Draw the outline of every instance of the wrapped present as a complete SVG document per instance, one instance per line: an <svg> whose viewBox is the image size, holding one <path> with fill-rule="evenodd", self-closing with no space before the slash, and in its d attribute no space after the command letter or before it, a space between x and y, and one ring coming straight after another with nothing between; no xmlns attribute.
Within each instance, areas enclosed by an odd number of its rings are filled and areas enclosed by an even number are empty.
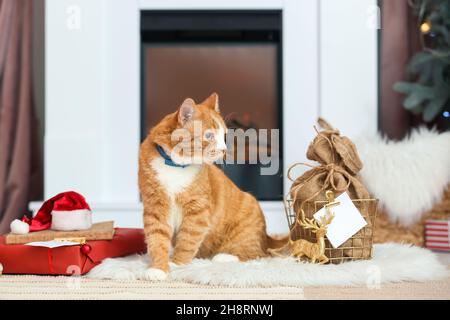
<svg viewBox="0 0 450 320"><path fill-rule="evenodd" d="M112 257L119 257L139 253L144 253L146 250L145 237L142 229L116 228L112 240L100 240L88 241L84 244L54 247L33 246L24 244L10 245L6 244L4 235L0 237L0 262L3 266L3 274L34 274L57 275L79 275L87 273L104 259Z"/></svg>
<svg viewBox="0 0 450 320"><path fill-rule="evenodd" d="M425 220L425 247L432 250L441 251L450 251L450 220Z"/></svg>
<svg viewBox="0 0 450 320"><path fill-rule="evenodd" d="M327 203L326 191L331 191L337 196L346 192L353 201L366 220L367 226L359 231L350 239L340 246L338 250L326 243L327 249L326 254L332 263L339 263L346 261L365 259L370 259L372 254L373 225L375 220L377 209L377 199L371 199L370 194L360 179L359 173L363 166L354 143L329 124L320 118L318 122L323 130L316 130L317 134L309 146L306 155L308 159L319 163L315 165L298 163L291 166L287 171L288 179L293 182L286 200L288 209L293 211L295 224L298 219L312 218L313 214L319 210L318 205ZM311 242L315 241L315 235L310 231L298 225L290 233L296 239L300 238ZM293 169L300 165L311 168L295 179L292 175ZM291 212L287 212L288 218L293 216Z"/></svg>

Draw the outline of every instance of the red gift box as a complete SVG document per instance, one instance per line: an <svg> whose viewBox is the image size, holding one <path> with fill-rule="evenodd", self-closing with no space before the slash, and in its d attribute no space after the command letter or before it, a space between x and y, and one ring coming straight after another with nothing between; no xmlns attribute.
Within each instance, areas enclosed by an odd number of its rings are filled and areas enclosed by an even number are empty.
<svg viewBox="0 0 450 320"><path fill-rule="evenodd" d="M86 243L90 246L90 250L86 250L80 245L51 248L22 245L6 245L4 236L0 236L0 262L3 266L3 274L34 274L57 275L79 275L87 273L104 259L114 257L126 256L131 254L142 253L146 251L145 237L142 229L119 228L115 228L114 236L112 240L103 240L89 241Z"/></svg>
<svg viewBox="0 0 450 320"><path fill-rule="evenodd" d="M427 220L425 223L425 247L432 250L441 251L450 251L450 220Z"/></svg>

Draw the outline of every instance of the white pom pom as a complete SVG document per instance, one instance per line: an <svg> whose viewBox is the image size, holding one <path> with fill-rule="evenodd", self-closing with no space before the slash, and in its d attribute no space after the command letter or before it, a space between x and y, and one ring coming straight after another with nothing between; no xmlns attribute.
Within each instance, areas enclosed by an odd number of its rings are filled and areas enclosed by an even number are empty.
<svg viewBox="0 0 450 320"><path fill-rule="evenodd" d="M21 220L15 219L10 225L11 233L16 234L25 234L29 233L29 225Z"/></svg>

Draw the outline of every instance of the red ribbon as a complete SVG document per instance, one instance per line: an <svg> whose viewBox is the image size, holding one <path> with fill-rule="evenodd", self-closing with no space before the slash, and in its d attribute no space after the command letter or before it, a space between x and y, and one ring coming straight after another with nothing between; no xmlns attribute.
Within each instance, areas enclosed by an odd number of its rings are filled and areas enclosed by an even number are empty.
<svg viewBox="0 0 450 320"><path fill-rule="evenodd" d="M56 274L55 269L53 265L53 253L52 248L47 248L47 257L48 273L51 274ZM83 253L84 259L84 260L82 263L82 264L80 272L85 269L86 264L88 261L89 259L93 264L94 262L94 261L87 253ZM80 248L81 250L81 245Z"/></svg>
<svg viewBox="0 0 450 320"><path fill-rule="evenodd" d="M53 259L52 248L48 248L47 254L48 260L49 272L50 274L54 274L55 272L54 273L53 262L52 264Z"/></svg>
<svg viewBox="0 0 450 320"><path fill-rule="evenodd" d="M53 264L53 255L52 248L48 248L47 253L48 266L49 270L49 274L55 274L55 272ZM90 254L83 254L85 257L83 264L80 271L84 269L87 262L89 259L92 263L93 262L95 261L88 255Z"/></svg>

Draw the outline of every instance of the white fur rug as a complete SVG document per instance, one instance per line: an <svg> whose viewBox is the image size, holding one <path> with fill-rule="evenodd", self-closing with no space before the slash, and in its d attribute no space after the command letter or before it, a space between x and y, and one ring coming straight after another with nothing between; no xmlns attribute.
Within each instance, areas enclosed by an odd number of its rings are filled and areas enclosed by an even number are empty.
<svg viewBox="0 0 450 320"><path fill-rule="evenodd" d="M370 193L379 199L380 203L386 210L391 220L399 222L404 225L410 225L418 221L424 213L431 209L435 203L440 201L443 192L450 181L450 132L440 134L436 131L421 128L411 132L410 136L402 141L389 141L379 136L355 139L356 145L363 164L361 176Z"/></svg>
<svg viewBox="0 0 450 320"><path fill-rule="evenodd" d="M307 263L299 263L290 258L268 258L246 262L214 262L210 260L195 259L192 264L176 267L170 272L169 279L199 284L243 287L254 286L320 286L343 285L364 285L370 287L378 287L381 283L408 281L416 281L421 282L442 279L448 276L447 266L440 263L436 255L430 251L422 248L399 244L379 244L374 246L374 256L372 260L368 261L349 262L338 265L318 265ZM148 266L147 256L134 255L130 257L107 259L88 273L85 277L100 279L129 280L142 279Z"/></svg>

